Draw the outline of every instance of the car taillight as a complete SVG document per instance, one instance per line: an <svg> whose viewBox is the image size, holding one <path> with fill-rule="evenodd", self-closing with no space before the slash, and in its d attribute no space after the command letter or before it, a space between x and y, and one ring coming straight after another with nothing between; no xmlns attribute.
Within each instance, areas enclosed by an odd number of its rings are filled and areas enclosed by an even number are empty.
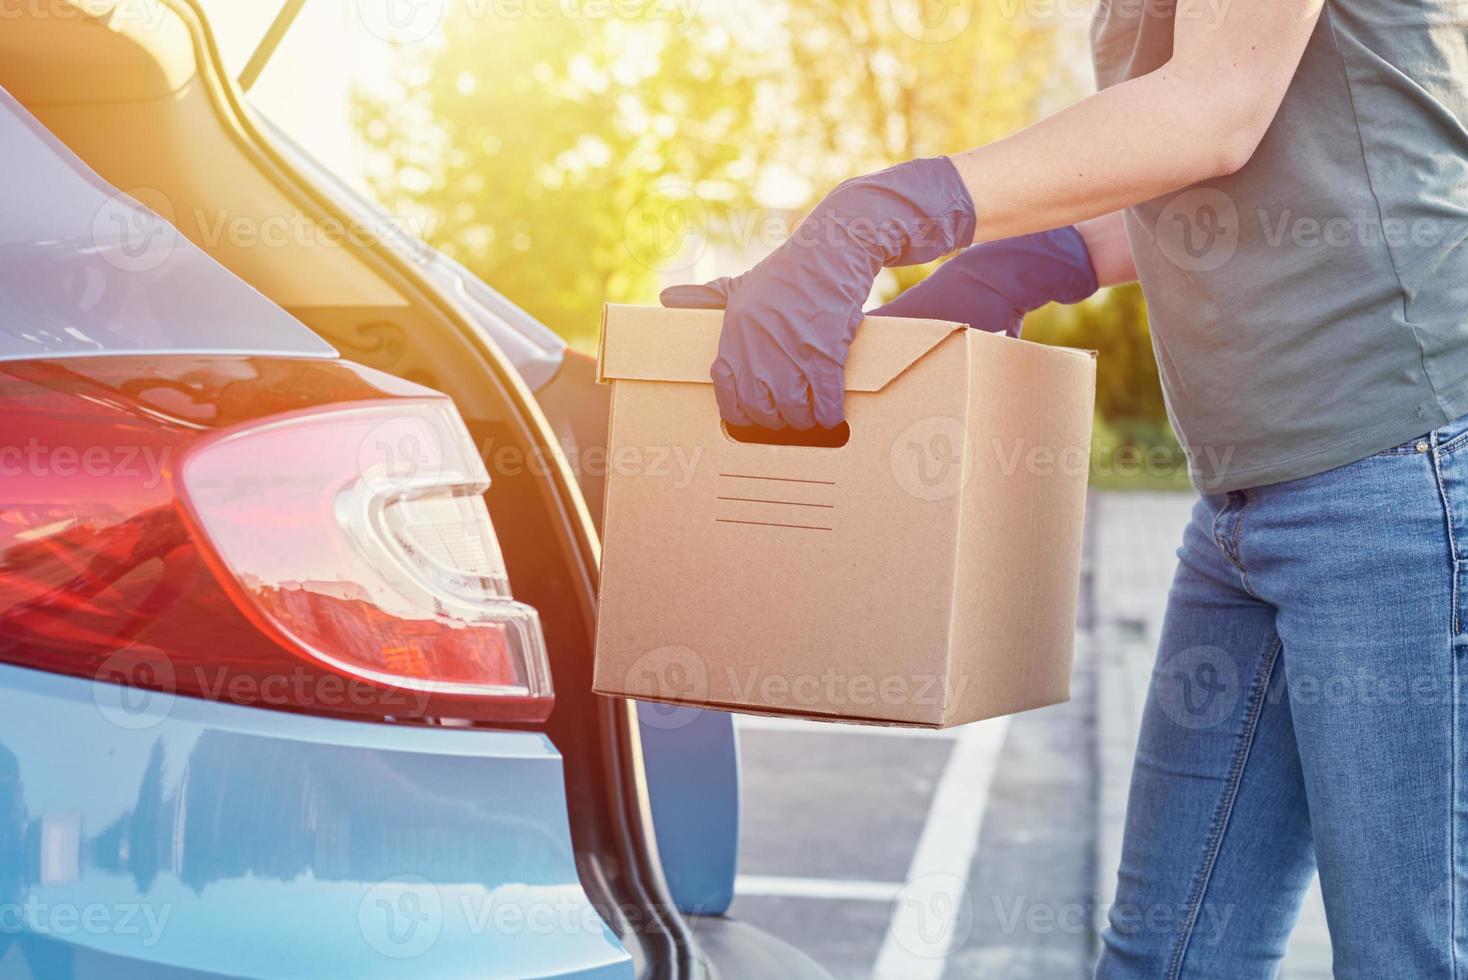
<svg viewBox="0 0 1468 980"><path fill-rule="evenodd" d="M489 476L453 403L431 391L348 363L230 358L94 359L0 365L0 401L20 439L0 440L0 660L147 688L283 709L378 718L432 717L504 722L544 721L554 706L548 660L537 612L514 598L484 497Z"/></svg>
<svg viewBox="0 0 1468 980"><path fill-rule="evenodd" d="M457 413L443 400L346 409L290 418L227 433L192 447L179 467L179 491L187 513L246 612L285 647L343 673L410 690L495 700L503 714L509 702L522 703L531 716L551 698L551 683L536 611L512 599L505 568L482 496L489 478Z"/></svg>

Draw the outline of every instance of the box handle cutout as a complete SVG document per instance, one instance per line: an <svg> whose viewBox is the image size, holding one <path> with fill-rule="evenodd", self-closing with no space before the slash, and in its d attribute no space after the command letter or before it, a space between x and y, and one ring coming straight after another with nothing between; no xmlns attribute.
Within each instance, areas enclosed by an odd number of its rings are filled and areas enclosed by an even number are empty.
<svg viewBox="0 0 1468 980"><path fill-rule="evenodd" d="M721 419L721 426L726 437L736 442L752 445L771 445L810 448L836 449L846 445L850 437L850 427L844 420L836 427L828 429L817 427L805 431L792 428L772 429L757 425L732 425Z"/></svg>

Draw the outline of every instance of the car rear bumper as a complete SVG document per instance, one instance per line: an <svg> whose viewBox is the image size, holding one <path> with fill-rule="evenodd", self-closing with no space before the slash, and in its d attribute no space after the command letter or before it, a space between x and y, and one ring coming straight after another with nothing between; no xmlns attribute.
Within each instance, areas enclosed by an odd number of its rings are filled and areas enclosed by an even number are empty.
<svg viewBox="0 0 1468 980"><path fill-rule="evenodd" d="M0 665L0 954L0 976L27 975L18 962L27 957L34 975L296 978L632 978L633 962L581 889L571 846L560 754L542 734L359 723L170 696Z"/></svg>

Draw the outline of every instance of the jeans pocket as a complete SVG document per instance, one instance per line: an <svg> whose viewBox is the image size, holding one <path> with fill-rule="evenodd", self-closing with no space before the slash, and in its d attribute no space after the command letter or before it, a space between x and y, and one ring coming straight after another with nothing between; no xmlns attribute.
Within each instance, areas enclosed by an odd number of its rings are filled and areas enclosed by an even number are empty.
<svg viewBox="0 0 1468 980"><path fill-rule="evenodd" d="M1468 627L1468 460L1464 456L1441 452L1436 447L1430 458L1443 508L1444 529L1451 570L1451 632L1454 637L1461 636ZM1453 438L1460 438L1463 433L1455 433Z"/></svg>

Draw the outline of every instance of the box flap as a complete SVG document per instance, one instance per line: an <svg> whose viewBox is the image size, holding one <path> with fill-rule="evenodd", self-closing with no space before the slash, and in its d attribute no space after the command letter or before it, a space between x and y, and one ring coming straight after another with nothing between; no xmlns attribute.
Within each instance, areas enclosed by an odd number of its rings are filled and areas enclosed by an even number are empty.
<svg viewBox="0 0 1468 980"><path fill-rule="evenodd" d="M604 310L598 358L598 381L605 382L617 379L701 383L709 383L709 368L716 356L724 312L717 310L682 310L608 304ZM963 325L942 321L868 316L858 329L846 366L846 389L850 391L879 391L953 332L967 329Z"/></svg>

